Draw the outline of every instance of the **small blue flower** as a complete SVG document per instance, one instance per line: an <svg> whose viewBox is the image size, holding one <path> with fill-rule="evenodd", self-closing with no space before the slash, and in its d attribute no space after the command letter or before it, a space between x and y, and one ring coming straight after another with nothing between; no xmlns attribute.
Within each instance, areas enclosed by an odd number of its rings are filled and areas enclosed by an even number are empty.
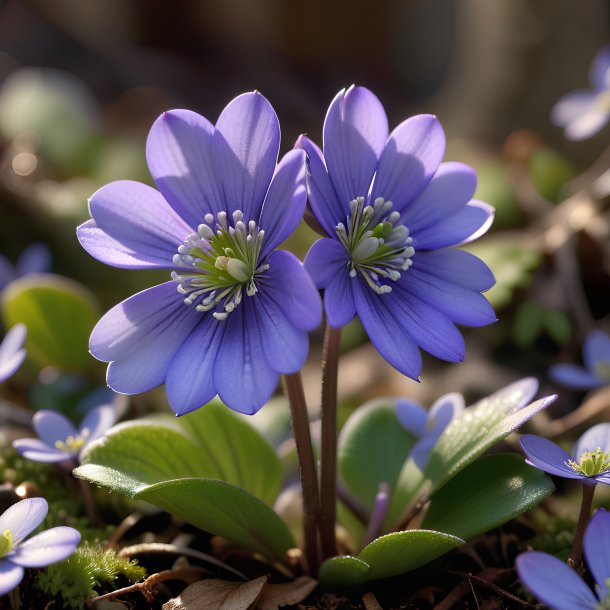
<svg viewBox="0 0 610 610"><path fill-rule="evenodd" d="M22 347L26 337L27 330L24 324L16 324L8 332L0 344L0 382L3 382L15 373L24 361L26 354L26 350Z"/></svg>
<svg viewBox="0 0 610 610"><path fill-rule="evenodd" d="M357 314L373 344L388 362L405 375L417 380L422 366L420 348L439 358L452 362L462 361L465 353L464 340L455 324L478 327L496 321L492 307L483 295L495 282L492 273L479 258L453 247L478 238L489 228L493 218L493 207L472 199L477 181L474 169L459 163L441 163L445 150L445 135L437 118L429 114L410 117L389 133L386 114L378 98L366 88L353 86L339 92L328 109L323 128L323 152L307 137L301 136L296 144L308 154L308 190L310 206L317 221L328 237L318 240L307 254L304 263L319 288L324 288L324 305L329 324L336 329L345 325Z"/></svg>
<svg viewBox="0 0 610 610"><path fill-rule="evenodd" d="M16 279L32 273L44 273L49 271L51 267L51 254L49 248L43 243L34 243L25 248L14 265L3 255L0 255L0 290L2 290L7 284Z"/></svg>
<svg viewBox="0 0 610 610"><path fill-rule="evenodd" d="M549 554L536 551L526 552L517 557L516 566L520 579L538 599L552 610L600 610L610 607L608 584L610 580L610 513L600 508L590 521L584 536L584 555L589 569L596 584L594 593L580 576L564 562Z"/></svg>
<svg viewBox="0 0 610 610"><path fill-rule="evenodd" d="M581 436L574 446L570 455L556 444L542 437L534 435L523 435L520 440L522 448L527 457L526 462L548 473L566 478L581 480L584 484L593 485L599 483L610 484L610 423L601 423L591 428Z"/></svg>
<svg viewBox="0 0 610 610"><path fill-rule="evenodd" d="M18 586L24 576L24 568L40 568L64 560L74 552L81 538L80 533L73 528L62 526L46 530L25 541L25 537L41 524L48 512L48 503L42 498L35 497L23 500L8 508L0 517L0 595L4 595Z"/></svg>
<svg viewBox="0 0 610 610"><path fill-rule="evenodd" d="M32 425L39 438L27 438L15 440L12 445L18 452L26 458L34 461L51 463L70 460L70 468L77 461L82 451L89 443L103 435L114 423L116 418L113 404L104 404L92 409L82 422L77 430L72 422L59 412L51 410L41 410L35 413L32 420Z"/></svg>
<svg viewBox="0 0 610 610"><path fill-rule="evenodd" d="M551 120L557 125L564 128L565 137L571 140L583 140L591 137L598 133L605 125L610 117L610 44L599 50L592 62L589 74L592 90L577 90L563 95L551 110Z"/></svg>
<svg viewBox="0 0 610 610"><path fill-rule="evenodd" d="M458 393L450 393L439 398L428 411L414 401L407 399L401 398L396 401L396 411L397 417L402 426L414 435L418 439L412 449L411 456L420 469L424 471L430 452L434 447L438 439L449 423L464 411L465 405L463 396Z"/></svg>
<svg viewBox="0 0 610 610"><path fill-rule="evenodd" d="M602 331L596 330L588 334L583 347L583 353L584 367L570 364L559 364L552 366L549 372L550 377L557 383L566 387L581 390L588 390L610 384L610 337Z"/></svg>

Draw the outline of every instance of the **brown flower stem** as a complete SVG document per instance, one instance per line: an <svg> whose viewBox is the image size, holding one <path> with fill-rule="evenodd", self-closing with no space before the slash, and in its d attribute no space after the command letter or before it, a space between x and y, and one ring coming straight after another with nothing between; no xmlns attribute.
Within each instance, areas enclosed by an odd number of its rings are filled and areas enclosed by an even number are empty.
<svg viewBox="0 0 610 610"><path fill-rule="evenodd" d="M322 396L321 401L322 415L321 438L321 469L320 500L320 528L323 556L327 558L336 555L335 523L336 519L336 481L337 459L337 384L340 336L342 330L332 327L327 321L325 332L322 360Z"/></svg>
<svg viewBox="0 0 610 610"><path fill-rule="evenodd" d="M581 559L583 537L585 532L586 527L591 515L591 507L595 489L595 485L582 484L583 490L581 507L578 522L575 533L572 548L567 562L572 568L577 568Z"/></svg>
<svg viewBox="0 0 610 610"><path fill-rule="evenodd" d="M301 374L299 372L284 375L286 393L289 399L293 429L299 463L303 498L303 518L305 554L310 573L315 576L318 568L318 528L319 496L317 476L310 431L308 413L303 388Z"/></svg>

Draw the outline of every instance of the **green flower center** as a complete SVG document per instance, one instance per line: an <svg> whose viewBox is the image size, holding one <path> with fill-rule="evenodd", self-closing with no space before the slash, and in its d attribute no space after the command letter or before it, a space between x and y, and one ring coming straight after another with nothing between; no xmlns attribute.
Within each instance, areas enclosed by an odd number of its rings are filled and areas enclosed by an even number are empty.
<svg viewBox="0 0 610 610"><path fill-rule="evenodd" d="M595 106L599 111L606 112L610 112L610 91L605 91L598 94L595 99Z"/></svg>
<svg viewBox="0 0 610 610"><path fill-rule="evenodd" d="M184 297L184 304L194 305L197 311L206 312L221 305L223 310L213 312L214 319L223 320L241 303L244 293L249 297L257 293L257 277L269 268L268 264L259 265L259 257L265 232L257 226L255 221L243 222L243 212L237 210L232 215L234 225L229 225L226 212L218 212L215 232L211 227L215 219L212 214L206 214L204 224L199 225L197 233L189 235L173 257L173 264L186 270L181 272L173 271L171 277L178 285L177 289Z"/></svg>
<svg viewBox="0 0 610 610"><path fill-rule="evenodd" d="M600 602L595 606L596 610L610 610L610 596L607 596L605 599ZM607 590L610 591L610 578L606 578L608 579L605 579L605 585Z"/></svg>
<svg viewBox="0 0 610 610"><path fill-rule="evenodd" d="M606 361L599 361L594 366L594 371L597 377L606 380L610 380L610 362Z"/></svg>
<svg viewBox="0 0 610 610"><path fill-rule="evenodd" d="M345 224L339 223L336 228L338 238L351 257L348 265L350 277L355 278L359 272L372 289L378 294L388 293L393 289L383 282L385 278L395 282L401 277L400 271L406 271L412 264L412 258L416 251L411 245L413 241L406 226L402 225L395 226L400 218L399 212L390 212L393 204L380 197L376 199L372 205L365 205L365 197L360 197L350 202L350 211Z"/></svg>
<svg viewBox="0 0 610 610"><path fill-rule="evenodd" d="M90 431L85 427L81 432L81 433L75 436L71 435L64 441L59 440L54 443L54 447L68 454L78 454L86 443L90 435Z"/></svg>
<svg viewBox="0 0 610 610"><path fill-rule="evenodd" d="M13 545L13 541L12 532L7 529L0 537L0 558L6 556L12 549Z"/></svg>
<svg viewBox="0 0 610 610"><path fill-rule="evenodd" d="M587 452L583 452L579 457L577 462L571 459L566 462L567 465L574 470L588 477L595 476L605 472L610 469L610 453L603 453L599 447L595 451Z"/></svg>

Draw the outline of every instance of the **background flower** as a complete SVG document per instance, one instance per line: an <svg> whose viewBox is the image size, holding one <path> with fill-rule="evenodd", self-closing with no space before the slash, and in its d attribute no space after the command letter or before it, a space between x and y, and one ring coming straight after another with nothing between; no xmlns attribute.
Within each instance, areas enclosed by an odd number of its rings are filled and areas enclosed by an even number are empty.
<svg viewBox="0 0 610 610"><path fill-rule="evenodd" d="M564 128L565 137L571 140L582 140L592 137L604 127L610 117L610 44L599 50L592 62L589 75L593 90L577 90L566 94L560 98L551 111L551 120L559 126Z"/></svg>
<svg viewBox="0 0 610 610"><path fill-rule="evenodd" d="M596 584L595 595L582 578L564 562L553 556L546 553L534 551L522 554L517 557L516 566L520 578L538 599L553 610L593 610L601 608L600 602L607 602L608 591L607 580L610 576L610 518L610 514L601 507L590 521L584 536L584 553L587 564Z"/></svg>
<svg viewBox="0 0 610 610"><path fill-rule="evenodd" d="M51 410L41 410L35 413L32 419L32 425L39 438L29 438L19 439L13 442L13 447L25 458L40 462L60 462L66 460L77 460L81 452L89 443L103 435L115 423L115 414L114 405L106 404L94 408L84 419L77 430L71 421L59 412Z"/></svg>
<svg viewBox="0 0 610 610"><path fill-rule="evenodd" d="M0 383L14 374L24 361L27 352L22 346L27 334L27 330L24 324L15 324L8 332L0 344Z"/></svg>
<svg viewBox="0 0 610 610"><path fill-rule="evenodd" d="M582 390L587 390L599 387L610 383L610 337L602 331L596 330L588 334L583 347L583 353L584 367L570 364L556 364L549 371L550 377L558 384L571 388Z"/></svg>
<svg viewBox="0 0 610 610"><path fill-rule="evenodd" d="M50 271L52 258L50 250L46 244L42 243L34 243L25 248L14 265L3 255L0 255L0 291L9 283L20 277L33 273L44 273Z"/></svg>
<svg viewBox="0 0 610 610"><path fill-rule="evenodd" d="M0 595L4 595L16 587L22 580L25 568L40 568L64 560L73 553L80 540L80 533L72 527L59 526L44 531L24 542L24 538L40 525L48 512L48 504L42 497L24 499L9 508L0 516Z"/></svg>
<svg viewBox="0 0 610 610"><path fill-rule="evenodd" d="M404 121L388 135L388 124L384 109L375 95L366 88L352 86L339 92L328 109L323 130L324 155L308 137L301 136L296 144L308 153L308 184L309 202L316 219L329 236L316 242L307 255L304 263L319 288L324 288L324 303L328 321L332 327L342 327L358 314L371 340L385 359L405 375L417 379L421 370L420 347L435 356L451 362L464 360L464 340L455 325L482 326L497 320L493 310L481 293L495 284L492 273L477 257L452 247L478 238L492 223L493 209L487 204L472 200L476 185L476 173L469 167L459 163L441 163L445 148L444 131L435 116L418 115Z"/></svg>
<svg viewBox="0 0 610 610"><path fill-rule="evenodd" d="M168 401L178 415L201 407L217 393L229 407L248 414L257 411L274 392L280 374L299 371L308 353L308 331L320 324L321 310L317 290L298 259L288 252L273 250L297 227L306 202L304 153L291 150L276 167L280 138L279 124L272 106L257 92L237 96L222 112L215 126L196 113L180 109L164 113L151 128L146 149L148 165L159 191L137 182L121 181L102 186L90 199L91 220L78 227L78 238L91 255L110 265L132 269L161 268L172 270L170 281L138 293L110 310L94 328L89 346L94 357L109 363L107 378L109 386L119 392L130 394L147 391L165 382Z"/></svg>

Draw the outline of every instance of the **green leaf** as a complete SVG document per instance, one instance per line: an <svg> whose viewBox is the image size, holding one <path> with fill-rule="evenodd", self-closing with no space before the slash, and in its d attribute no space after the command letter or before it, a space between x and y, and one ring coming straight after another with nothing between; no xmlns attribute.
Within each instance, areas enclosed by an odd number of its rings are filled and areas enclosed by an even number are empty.
<svg viewBox="0 0 610 610"><path fill-rule="evenodd" d="M343 427L338 441L338 463L340 477L348 489L367 509L371 511L380 482L386 482L393 488L405 461L408 456L416 438L401 426L396 416L395 401L391 399L381 399L367 403L356 410Z"/></svg>
<svg viewBox="0 0 610 610"><path fill-rule="evenodd" d="M383 526L384 531L391 529L393 525L397 522L403 513L420 492L425 481L425 477L420 469L412 459L408 459L403 465L390 498L390 502L387 513Z"/></svg>
<svg viewBox="0 0 610 610"><path fill-rule="evenodd" d="M68 371L82 372L92 366L96 361L88 355L88 342L91 331L99 316L98 308L94 297L81 284L60 276L46 274L26 277L10 283L4 291L2 302L2 312L5 325L9 327L17 323L23 323L27 326L28 332L25 344L29 357L42 367L53 365Z"/></svg>
<svg viewBox="0 0 610 610"><path fill-rule="evenodd" d="M511 454L487 456L468 466L450 481L433 497L428 511L422 523L423 527L442 531L467 539L485 532L510 520L535 506L554 491L554 486L551 480L539 470L526 464L522 456Z"/></svg>
<svg viewBox="0 0 610 610"><path fill-rule="evenodd" d="M355 557L349 556L337 556L328 559L321 565L318 578L321 583L329 587L352 587L360 585L366 582L370 567L367 563Z"/></svg>
<svg viewBox="0 0 610 610"><path fill-rule="evenodd" d="M88 446L81 458L81 465L96 465L115 471L112 476L108 474L100 483L132 496L145 486L183 477L205 477L223 480L243 488L270 504L275 500L281 486L282 472L281 462L273 449L262 436L245 421L219 402L215 401L194 412L179 418L163 416L120 424L109 431L106 436ZM79 474L87 479L91 469L79 470Z"/></svg>
<svg viewBox="0 0 610 610"><path fill-rule="evenodd" d="M246 549L283 560L287 551L296 545L286 525L280 518L266 503L240 488L223 481L201 478L187 478L167 481L146 487L135 494L135 498L147 501L178 517L202 529L223 537Z"/></svg>
<svg viewBox="0 0 610 610"><path fill-rule="evenodd" d="M438 490L449 480L488 449L507 436L531 417L554 401L556 396L546 397L524 407L518 407L530 400L537 391L538 383L534 378L526 378L504 388L465 410L461 416L453 420L442 433L430 455L424 474L432 483L433 490Z"/></svg>

